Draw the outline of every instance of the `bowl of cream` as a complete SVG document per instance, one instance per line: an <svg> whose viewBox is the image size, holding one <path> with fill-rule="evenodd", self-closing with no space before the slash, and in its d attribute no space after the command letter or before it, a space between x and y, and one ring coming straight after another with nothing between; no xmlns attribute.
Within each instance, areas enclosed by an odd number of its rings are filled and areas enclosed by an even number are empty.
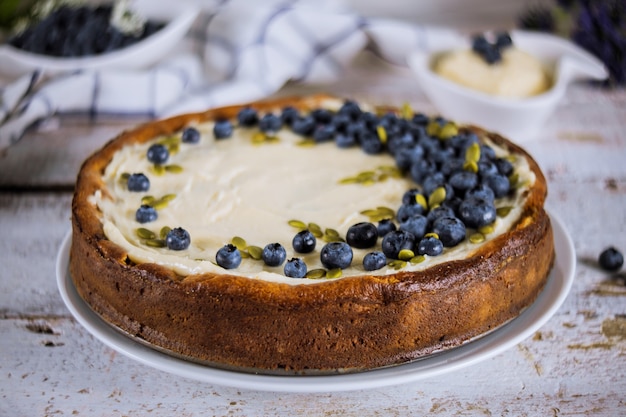
<svg viewBox="0 0 626 417"><path fill-rule="evenodd" d="M442 116L459 122L478 125L501 134L517 142L523 142L536 139L541 128L552 113L565 92L568 85L576 81L592 79L601 80L607 78L608 72L602 63L592 55L565 39L545 33L522 31L509 31L512 44L504 48L497 62L490 62L473 49L473 39L467 36L447 37L439 43L435 41L426 49L409 54L407 61L423 91Z"/></svg>

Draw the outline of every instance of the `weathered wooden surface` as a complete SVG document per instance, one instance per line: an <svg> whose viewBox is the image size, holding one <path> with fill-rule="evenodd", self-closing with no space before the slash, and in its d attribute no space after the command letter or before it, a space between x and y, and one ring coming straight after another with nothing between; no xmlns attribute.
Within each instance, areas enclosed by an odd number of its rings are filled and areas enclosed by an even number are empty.
<svg viewBox="0 0 626 417"><path fill-rule="evenodd" d="M408 384L365 391L313 394L270 393L205 384L152 369L111 350L93 337L70 316L57 291L55 276L55 259L59 246L69 227L71 188L81 160L107 140L138 121L101 121L94 125L82 119L62 119L58 130L32 131L0 159L0 416L135 416L139 415L166 416L224 415L247 416L280 415L307 416L391 416L402 415L609 416L626 415L626 270L614 275L603 272L596 265L597 255L610 244L626 252L626 109L626 91L604 91L581 85L572 87L538 140L524 145L544 169L549 181L549 207L562 219L574 241L578 263L571 293L554 317L533 336L513 348L479 364L451 373ZM366 59L361 59L346 77L332 86L316 87L288 86L281 94L321 91L391 103L409 102L416 108L433 111L406 71L381 65Z"/></svg>

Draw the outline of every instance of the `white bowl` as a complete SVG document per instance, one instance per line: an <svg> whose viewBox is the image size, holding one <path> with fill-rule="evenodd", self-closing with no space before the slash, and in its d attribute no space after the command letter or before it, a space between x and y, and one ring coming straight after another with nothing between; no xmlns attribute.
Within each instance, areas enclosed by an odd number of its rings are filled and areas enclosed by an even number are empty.
<svg viewBox="0 0 626 417"><path fill-rule="evenodd" d="M443 116L462 123L474 124L499 133L517 142L533 140L564 94L568 84L581 79L606 79L608 74L603 64L592 55L563 38L543 33L523 31L510 31L515 46L533 55L543 62L552 72L552 87L544 93L528 98L518 99L498 97L469 89L437 75L432 69L432 60L438 55L447 51L470 48L470 39L464 36L446 37L438 41L434 39L428 51L413 52L408 57L407 63L414 73L423 91Z"/></svg>
<svg viewBox="0 0 626 417"><path fill-rule="evenodd" d="M136 0L131 4L137 12L150 20L166 22L164 27L150 36L128 47L98 55L74 58L62 58L30 53L8 45L0 45L0 74L11 76L16 76L37 70L44 70L50 73L55 73L86 69L98 70L115 68L124 69L135 69L148 67L164 56L178 44L188 31L199 13L199 8L179 2L164 0Z"/></svg>

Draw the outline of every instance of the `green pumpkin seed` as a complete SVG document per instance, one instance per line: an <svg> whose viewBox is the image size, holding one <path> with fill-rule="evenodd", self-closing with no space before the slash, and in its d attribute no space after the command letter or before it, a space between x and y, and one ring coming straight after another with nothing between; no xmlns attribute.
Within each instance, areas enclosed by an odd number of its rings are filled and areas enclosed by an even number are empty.
<svg viewBox="0 0 626 417"><path fill-rule="evenodd" d="M165 240L159 239L149 239L145 241L145 244L148 246L157 248L161 248L166 246Z"/></svg>
<svg viewBox="0 0 626 417"><path fill-rule="evenodd" d="M333 278L338 278L342 276L342 271L340 268L337 268L333 269L329 269L326 273L326 278L332 279Z"/></svg>
<svg viewBox="0 0 626 417"><path fill-rule="evenodd" d="M128 180L131 174L126 172L125 172L121 174L120 177L121 180L126 181Z"/></svg>
<svg viewBox="0 0 626 417"><path fill-rule="evenodd" d="M357 178L355 177L347 177L339 180L339 184L354 184L359 182Z"/></svg>
<svg viewBox="0 0 626 417"><path fill-rule="evenodd" d="M160 200L166 201L169 202L175 199L177 195L172 193L168 194L167 194L161 197Z"/></svg>
<svg viewBox="0 0 626 417"><path fill-rule="evenodd" d="M262 259L262 255L263 249L257 246L248 246L246 249L247 251L253 259L258 260Z"/></svg>
<svg viewBox="0 0 626 417"><path fill-rule="evenodd" d="M147 196L142 197L141 202L142 205L152 205L154 202L155 201L155 197L149 195Z"/></svg>
<svg viewBox="0 0 626 417"><path fill-rule="evenodd" d="M425 197L421 194L416 194L415 196L415 200L417 204L421 205L424 209L428 209L428 203Z"/></svg>
<svg viewBox="0 0 626 417"><path fill-rule="evenodd" d="M485 236L481 233L477 232L470 235L469 240L471 243L475 243L475 244L484 242L485 240Z"/></svg>
<svg viewBox="0 0 626 417"><path fill-rule="evenodd" d="M307 226L303 221L293 219L288 221L288 224L293 227L299 229L303 230L307 228Z"/></svg>
<svg viewBox="0 0 626 417"><path fill-rule="evenodd" d="M426 132L429 136L434 137L438 136L439 132L441 128L440 124L436 121L433 120L428 123L426 127Z"/></svg>
<svg viewBox="0 0 626 417"><path fill-rule="evenodd" d="M378 206L376 210L377 210L379 216L384 216L395 217L395 212L393 209L386 207L382 206Z"/></svg>
<svg viewBox="0 0 626 417"><path fill-rule="evenodd" d="M266 141L266 134L262 132L256 132L252 135L251 139L252 143L256 145L261 144Z"/></svg>
<svg viewBox="0 0 626 417"><path fill-rule="evenodd" d="M308 229L315 237L320 238L324 235L324 234L321 227L317 224L312 222L308 224Z"/></svg>
<svg viewBox="0 0 626 417"><path fill-rule="evenodd" d="M408 102L404 102L401 108L401 117L405 119L411 119L413 116L413 111L409 103Z"/></svg>
<svg viewBox="0 0 626 417"><path fill-rule="evenodd" d="M324 278L326 275L326 270L322 269L315 269L308 271L305 276L305 278L313 279L317 279Z"/></svg>
<svg viewBox="0 0 626 417"><path fill-rule="evenodd" d="M335 238L339 238L340 236L339 232L334 229L330 228L326 228L324 235Z"/></svg>
<svg viewBox="0 0 626 417"><path fill-rule="evenodd" d="M183 171L183 167L179 165L175 164L165 165L165 171L171 173L176 173L174 174L180 173Z"/></svg>
<svg viewBox="0 0 626 417"><path fill-rule="evenodd" d="M412 250L408 249L401 249L398 255L399 260L404 261L408 261L414 257L416 255L415 254Z"/></svg>
<svg viewBox="0 0 626 417"><path fill-rule="evenodd" d="M168 226L163 226L165 227L162 227L159 233L159 235L161 239L165 239L171 230L172 229Z"/></svg>
<svg viewBox="0 0 626 417"><path fill-rule="evenodd" d="M418 255L414 257L408 261L412 264L418 264L424 262L426 258L422 255Z"/></svg>
<svg viewBox="0 0 626 417"><path fill-rule="evenodd" d="M424 236L424 238L433 237L436 239L439 239L439 235L437 233L431 232L430 233L426 233Z"/></svg>
<svg viewBox="0 0 626 417"><path fill-rule="evenodd" d="M446 124L439 130L438 137L441 139L448 139L458 135L458 128L454 123L450 122Z"/></svg>
<svg viewBox="0 0 626 417"><path fill-rule="evenodd" d="M446 189L442 186L440 186L433 191L429 197L428 202L428 206L432 208L436 205L440 205L446 198Z"/></svg>
<svg viewBox="0 0 626 417"><path fill-rule="evenodd" d="M180 150L180 144L178 143L173 144L167 145L168 150L170 154L170 155L174 155L178 153Z"/></svg>
<svg viewBox="0 0 626 417"><path fill-rule="evenodd" d="M490 224L492 225L487 225L482 227L477 230L484 235L486 235L494 232L494 225Z"/></svg>
<svg viewBox="0 0 626 417"><path fill-rule="evenodd" d="M176 145L180 144L180 140L182 140L177 136L169 136L167 137L162 138L156 143L166 146Z"/></svg>
<svg viewBox="0 0 626 417"><path fill-rule="evenodd" d="M145 228L137 228L136 231L137 236L142 239L152 239L156 238L156 234L150 230Z"/></svg>
<svg viewBox="0 0 626 417"><path fill-rule="evenodd" d="M163 165L155 164L149 169L157 176L162 176L165 172L165 168Z"/></svg>
<svg viewBox="0 0 626 417"><path fill-rule="evenodd" d="M480 145L477 143L473 143L466 149L465 160L467 162L473 162L478 163L479 159L480 159L481 153Z"/></svg>
<svg viewBox="0 0 626 417"><path fill-rule="evenodd" d="M509 214L513 207L511 206L504 206L496 209L496 212L497 216L501 217L505 217Z"/></svg>
<svg viewBox="0 0 626 417"><path fill-rule="evenodd" d="M155 201L150 205L157 210L161 210L165 208L169 205L169 200L160 199Z"/></svg>
<svg viewBox="0 0 626 417"><path fill-rule="evenodd" d="M240 254L243 259L247 259L251 258L251 255L247 252L244 250L240 250Z"/></svg>
<svg viewBox="0 0 626 417"><path fill-rule="evenodd" d="M245 239L242 238L238 236L236 236L232 238L231 242L235 247L241 251L245 250L247 247L248 246L245 240Z"/></svg>
<svg viewBox="0 0 626 417"><path fill-rule="evenodd" d="M377 127L377 131L378 137L383 144L387 142L387 134L386 130L383 125L378 125Z"/></svg>
<svg viewBox="0 0 626 417"><path fill-rule="evenodd" d="M388 263L388 266L394 269L395 270L399 270L405 267L406 267L407 263L406 261L400 260L393 260Z"/></svg>
<svg viewBox="0 0 626 417"><path fill-rule="evenodd" d="M360 214L370 217L377 216L379 215L379 211L375 209L368 209L361 211Z"/></svg>
<svg viewBox="0 0 626 417"><path fill-rule="evenodd" d="M304 139L297 142L296 145L302 147L312 147L316 145L316 144L315 140L311 139Z"/></svg>
<svg viewBox="0 0 626 417"><path fill-rule="evenodd" d="M478 173L478 166L476 162L472 161L465 161L463 165L463 170L468 171L474 173Z"/></svg>

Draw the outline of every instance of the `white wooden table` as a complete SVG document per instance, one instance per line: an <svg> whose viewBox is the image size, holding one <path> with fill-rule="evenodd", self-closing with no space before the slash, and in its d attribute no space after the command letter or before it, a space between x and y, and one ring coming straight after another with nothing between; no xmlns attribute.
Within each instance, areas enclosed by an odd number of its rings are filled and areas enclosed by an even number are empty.
<svg viewBox="0 0 626 417"><path fill-rule="evenodd" d="M495 357L454 372L406 384L364 391L293 394L246 390L203 383L159 371L120 355L90 335L70 314L62 302L55 280L55 259L62 240L68 230L73 180L83 159L122 129L135 125L137 120L101 120L94 124L81 118L59 119L59 127L31 131L0 159L0 416L183 416L206 415L377 416L420 415L549 416L626 415L626 269L616 275L601 271L596 264L597 255L610 244L626 251L626 90L607 91L583 85L571 87L539 139L524 146L536 158L549 180L549 207L562 219L575 244L577 266L572 290L559 311L533 336ZM388 67L363 55L340 81L330 86L317 87L287 86L280 94L326 91L359 99L399 104L406 102L429 113L434 111L406 70Z"/></svg>

